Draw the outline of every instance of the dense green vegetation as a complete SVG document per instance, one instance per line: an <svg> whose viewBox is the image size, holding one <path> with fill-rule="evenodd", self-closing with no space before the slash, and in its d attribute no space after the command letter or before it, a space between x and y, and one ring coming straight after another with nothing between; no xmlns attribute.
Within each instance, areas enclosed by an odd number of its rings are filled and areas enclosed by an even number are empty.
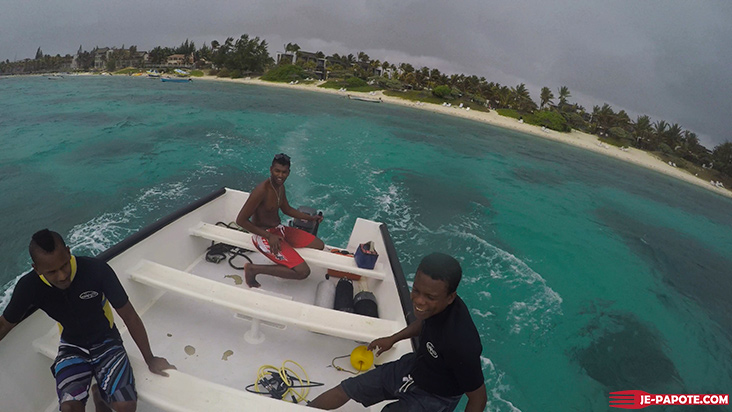
<svg viewBox="0 0 732 412"><path fill-rule="evenodd" d="M280 65L273 68L263 75L262 74L261 79L274 82L282 82L299 81L304 80L307 76L303 68L296 65L288 64L290 65Z"/></svg>
<svg viewBox="0 0 732 412"><path fill-rule="evenodd" d="M574 129L597 135L602 141L621 147L628 146L651 152L663 159L711 180L723 181L727 187L732 187L732 142L727 141L710 150L701 145L696 134L675 124L641 115L632 120L624 110L615 111L609 104L595 105L591 110L571 101L571 93L567 85L556 88L556 94L548 87L541 88L538 105L532 98L524 83L512 87L489 81L476 75L448 74L426 67L416 68L408 63L393 64L386 61L373 60L364 52L346 55L302 52L299 45L291 43L285 45L286 58L280 66L270 57L267 42L244 34L237 39L229 37L222 44L216 40L199 48L187 40L178 47L155 47L142 59L136 47L104 49L94 48L90 53L79 48L75 56L45 56L39 47L34 58L15 62L0 62L0 74L38 73L69 70L73 60L78 70L93 70L96 58L96 68L110 71L137 64L138 68L170 68L169 57L182 54L182 67L208 70L211 75L234 78L263 74L261 79L278 82L303 81L309 78L328 79L321 87L359 91L384 90L385 94L415 101L438 104L464 105L474 110L496 109L499 114L523 119L526 123L564 132ZM190 74L199 77L203 72L197 71Z"/></svg>
<svg viewBox="0 0 732 412"><path fill-rule="evenodd" d="M114 72L114 74L123 75L127 75L135 73L139 73L141 70L137 68L132 67L128 67Z"/></svg>
<svg viewBox="0 0 732 412"><path fill-rule="evenodd" d="M324 83L318 86L323 88L338 89L344 88L348 91L363 92L368 92L372 91L381 90L382 88L370 84L364 80L353 76L343 80L331 80Z"/></svg>

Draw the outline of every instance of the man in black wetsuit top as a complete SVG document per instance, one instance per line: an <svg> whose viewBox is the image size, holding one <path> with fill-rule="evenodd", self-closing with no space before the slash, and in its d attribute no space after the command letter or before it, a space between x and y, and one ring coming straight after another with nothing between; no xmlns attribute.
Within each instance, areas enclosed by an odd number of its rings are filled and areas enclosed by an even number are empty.
<svg viewBox="0 0 732 412"><path fill-rule="evenodd" d="M72 256L59 233L44 229L33 235L29 248L34 270L23 276L18 282L9 303L0 319L0 341L23 319L39 308L59 323L62 330L58 353L51 369L56 381L57 391L61 412L84 412L89 393L92 376L98 382L92 390L97 411L111 411L110 407L119 412L135 412L137 404L137 397L132 369L111 311L113 307L127 327L151 372L168 377L165 369L175 369L165 358L153 356L145 328L112 268L103 261L93 258Z"/></svg>
<svg viewBox="0 0 732 412"><path fill-rule="evenodd" d="M385 400L398 400L386 406L383 411L413 411L446 412L455 410L463 393L467 395L468 401L465 411L482 412L487 404L487 398L480 357L482 350L479 334L462 299L455 293L462 275L461 267L453 257L440 253L433 253L423 258L417 270L411 294L414 312L417 320L401 331L391 336L377 339L369 344L369 351L378 348L377 356L391 348L398 341L419 336L419 345L416 352L402 356L399 360L381 365L362 375L347 379L314 399L308 406L323 409L336 409L353 399L367 407Z"/></svg>

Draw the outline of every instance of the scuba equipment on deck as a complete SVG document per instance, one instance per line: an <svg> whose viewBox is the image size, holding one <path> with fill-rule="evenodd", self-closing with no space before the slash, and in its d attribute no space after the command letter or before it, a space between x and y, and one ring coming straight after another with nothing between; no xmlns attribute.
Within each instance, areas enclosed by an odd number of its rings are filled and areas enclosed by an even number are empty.
<svg viewBox="0 0 732 412"><path fill-rule="evenodd" d="M353 284L351 280L347 278L341 278L338 282L336 289L334 305L334 309L346 312L354 313L353 290Z"/></svg>
<svg viewBox="0 0 732 412"><path fill-rule="evenodd" d="M354 312L361 315L373 317L378 319L378 307L375 296L371 291L363 290L356 294L353 300L354 302Z"/></svg>
<svg viewBox="0 0 732 412"><path fill-rule="evenodd" d="M315 305L321 307L332 309L334 308L336 292L336 286L333 281L329 280L330 277L327 273L325 276L325 280L322 280L318 285L316 290L315 301Z"/></svg>
<svg viewBox="0 0 732 412"><path fill-rule="evenodd" d="M263 395L269 395L273 398L298 403L301 401L307 401L307 397L310 388L325 385L322 383L310 381L306 371L301 365L294 361L290 360L285 360L279 369L271 365L264 365L259 368L255 383L249 385L245 388L247 392ZM297 366L302 373L304 379L299 376L294 370L285 366L288 362Z"/></svg>
<svg viewBox="0 0 732 412"><path fill-rule="evenodd" d="M252 260L245 253L253 251L223 243L217 243L212 241L206 252L205 261L217 264L228 257L229 265L233 268L239 270L244 270L243 266L239 267L234 264L234 259L239 256L244 258L252 264ZM225 227L236 230L242 230L235 223L227 224L223 222L217 222L216 225Z"/></svg>

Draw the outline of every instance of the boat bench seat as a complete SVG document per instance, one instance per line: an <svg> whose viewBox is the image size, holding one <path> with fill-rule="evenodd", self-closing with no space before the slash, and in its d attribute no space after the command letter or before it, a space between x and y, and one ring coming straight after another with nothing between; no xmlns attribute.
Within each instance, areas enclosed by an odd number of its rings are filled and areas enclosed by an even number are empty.
<svg viewBox="0 0 732 412"><path fill-rule="evenodd" d="M396 321L369 317L351 313L343 312L265 294L208 279L147 260L142 260L139 264L129 270L129 275L134 281L228 308L238 313L260 320L299 327L311 331L361 342L369 342L377 338L394 334L401 329Z"/></svg>
<svg viewBox="0 0 732 412"><path fill-rule="evenodd" d="M351 273L370 278L381 280L386 279L386 274L383 269L383 264L377 263L374 269L367 269L359 268L352 257L344 256L326 251L308 248L297 248L297 251L309 265ZM190 234L210 240L254 251L257 250L252 240L252 234L208 223L202 222L190 229Z"/></svg>
<svg viewBox="0 0 732 412"><path fill-rule="evenodd" d="M196 412L205 411L232 412L244 410L269 411L281 411L304 410L304 406L297 405L250 393L213 382L176 370L168 370L169 377L158 376L150 372L144 361L138 356L127 353L134 371L137 392L140 399L165 411L178 412ZM33 341L33 346L39 353L52 359L56 357L59 339L59 330L55 325L47 334ZM54 403L47 410L58 410L58 404Z"/></svg>

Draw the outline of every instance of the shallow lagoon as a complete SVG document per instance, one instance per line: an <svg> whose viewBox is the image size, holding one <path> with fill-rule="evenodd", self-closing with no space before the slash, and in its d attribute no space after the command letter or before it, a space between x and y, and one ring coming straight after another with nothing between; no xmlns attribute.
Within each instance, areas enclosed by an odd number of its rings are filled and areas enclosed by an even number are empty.
<svg viewBox="0 0 732 412"><path fill-rule="evenodd" d="M619 161L515 132L407 108L351 101L335 96L255 86L196 81L186 85L129 77L70 77L53 83L42 77L11 78L0 83L0 222L3 228L0 290L4 290L29 267L26 244L33 231L48 226L66 235L76 254L96 254L156 219L223 185L248 190L265 178L272 154L282 151L293 156L293 171L287 183L291 204L318 207L327 216L319 233L328 244L343 245L357 216L387 222L406 273L411 277L422 254L441 248L461 259L465 274L459 293L471 308L484 343L483 361L491 411L605 411L610 391L636 389L659 393L728 393L732 383L731 347L732 305L727 298L732 260L732 200Z"/></svg>

